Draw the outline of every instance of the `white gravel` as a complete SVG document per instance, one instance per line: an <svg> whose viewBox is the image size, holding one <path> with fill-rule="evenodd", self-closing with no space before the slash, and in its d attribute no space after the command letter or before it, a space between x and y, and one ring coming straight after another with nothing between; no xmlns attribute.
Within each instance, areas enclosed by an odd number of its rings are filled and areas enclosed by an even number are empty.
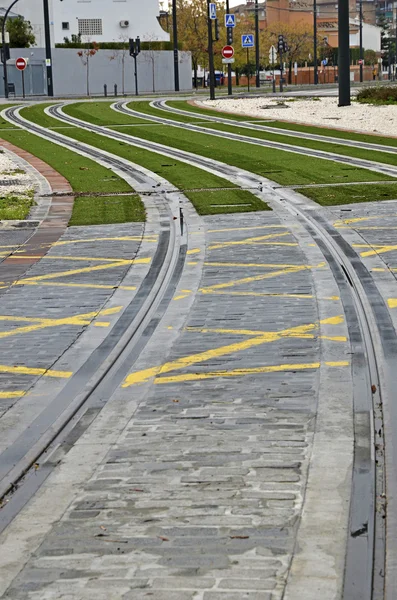
<svg viewBox="0 0 397 600"><path fill-rule="evenodd" d="M222 99L211 101L202 101L203 105L224 111L238 113L268 119L289 121L364 132L384 134L390 136L397 136L397 105L377 106L362 104L353 101L350 107L338 107L338 101L336 97L327 97L314 100L312 99L282 98L257 97L255 98L233 99ZM277 108L277 103L284 102L289 108ZM265 106L271 106L271 108L262 108Z"/></svg>
<svg viewBox="0 0 397 600"><path fill-rule="evenodd" d="M10 195L24 196L33 190L34 186L34 182L29 174L22 170L18 164L14 162L9 154L4 152L0 152L0 199Z"/></svg>

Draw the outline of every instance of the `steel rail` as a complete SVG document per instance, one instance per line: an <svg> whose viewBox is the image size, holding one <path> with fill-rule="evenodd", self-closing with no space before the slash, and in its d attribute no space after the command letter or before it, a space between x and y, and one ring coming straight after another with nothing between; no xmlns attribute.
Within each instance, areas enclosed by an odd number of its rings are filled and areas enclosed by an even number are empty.
<svg viewBox="0 0 397 600"><path fill-rule="evenodd" d="M376 493L383 493L384 484L381 455L375 453L375 446L383 445L382 402L384 397L392 397L391 391L397 384L392 375L388 378L380 377L379 362L390 356L397 357L397 337L387 307L372 277L356 253L334 228L321 218L314 210L306 211L299 207L300 196L291 190L279 191L279 198L274 194L273 203L280 209L287 209L304 224L310 234L316 241L331 269L339 288L353 351L352 368L354 387L354 414L355 448L353 470L350 523L346 558L344 600L377 600L383 596L383 578L377 574L384 573L385 554L384 541L384 521L378 512ZM179 159L204 169L208 169L209 162L211 171L240 185L242 181L248 181L259 189L256 195L265 199L259 190L270 182L253 173L190 153L116 132L65 115L59 107L51 107L47 112L61 120L108 137L121 139L132 145L144 148ZM395 424L397 432L397 408L392 408ZM380 339L382 351L375 342Z"/></svg>
<svg viewBox="0 0 397 600"><path fill-rule="evenodd" d="M171 107L167 104L167 100L157 100L150 102L150 105L165 112L177 114L183 116L193 117L199 120L205 117L206 120L227 125L233 125L237 127L259 131L263 131L268 133L316 141L370 150L381 151L388 153L397 153L397 146L391 146L373 143L344 139L346 138L337 138L330 135L323 135L267 126L265 125L230 119L223 117L221 111L219 117L205 114L207 110L203 109L203 113L194 113L190 111Z"/></svg>
<svg viewBox="0 0 397 600"><path fill-rule="evenodd" d="M77 428L80 436L84 430L80 425L88 410L91 416L102 408L128 372L149 340L170 303L183 270L186 253L186 237L182 237L177 230L176 222L164 195L159 197L158 206L162 228L156 252L149 269L137 292L107 336L75 373L58 394L19 437L0 455L0 500L12 491L0 512L0 533L8 525L37 490L55 466L52 456L71 434L75 439ZM60 142L59 135L34 125L30 126L15 113L17 109L13 108L4 112L8 120L52 141ZM110 166L119 170L128 169L124 163L99 150L82 145L85 153L93 158L104 159ZM65 138L62 143L77 152L81 151L81 145ZM33 477L29 476L32 466L40 461L41 468ZM22 479L27 485L19 485ZM141 179L142 173L135 173Z"/></svg>
<svg viewBox="0 0 397 600"><path fill-rule="evenodd" d="M173 127L221 138L274 149L331 161L378 172L388 176L397 177L397 166L388 165L384 163L342 155L336 153L283 143L255 138L244 135L229 132L219 131L204 127L188 123L182 123L133 110L127 106L129 102L121 102L111 105L114 110L139 118L143 118L165 125L170 125Z"/></svg>

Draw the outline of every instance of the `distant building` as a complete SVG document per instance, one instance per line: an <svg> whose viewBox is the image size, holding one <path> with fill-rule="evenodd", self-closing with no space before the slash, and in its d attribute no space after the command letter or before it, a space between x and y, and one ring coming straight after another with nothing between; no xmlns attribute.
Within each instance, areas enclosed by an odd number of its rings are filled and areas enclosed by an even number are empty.
<svg viewBox="0 0 397 600"><path fill-rule="evenodd" d="M82 34L82 41L108 42L125 40L139 36L144 41L169 41L170 37L168 33L162 29L157 19L159 12L158 0L49 0L52 45L63 42L65 37L70 39L72 35ZM44 28L43 5L42 0L20 0L13 10L31 22L36 39L36 44L40 47L44 47ZM3 4L4 0L0 0L3 10L8 7L9 3Z"/></svg>

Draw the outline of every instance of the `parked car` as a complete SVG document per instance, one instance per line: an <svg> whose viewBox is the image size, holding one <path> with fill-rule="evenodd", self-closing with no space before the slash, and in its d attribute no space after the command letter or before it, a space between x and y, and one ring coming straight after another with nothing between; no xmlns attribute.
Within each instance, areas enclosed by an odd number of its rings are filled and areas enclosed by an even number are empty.
<svg viewBox="0 0 397 600"><path fill-rule="evenodd" d="M215 85L218 86L223 86L225 82L225 77L223 72L221 71L217 71L216 69L215 74ZM210 77L208 73L207 78L207 86L211 85L210 84Z"/></svg>

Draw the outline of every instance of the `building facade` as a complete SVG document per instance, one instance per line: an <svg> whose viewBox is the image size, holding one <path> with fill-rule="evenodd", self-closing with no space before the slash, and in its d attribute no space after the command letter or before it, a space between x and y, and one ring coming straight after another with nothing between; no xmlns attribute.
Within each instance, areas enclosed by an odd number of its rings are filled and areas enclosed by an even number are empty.
<svg viewBox="0 0 397 600"><path fill-rule="evenodd" d="M142 41L169 41L170 35L162 29L158 21L159 7L158 0L49 0L52 45L63 43L65 37L70 39L72 35L81 35L82 41L111 42L121 42L139 36ZM44 46L44 27L43 0L19 0L14 10L31 22L36 38L36 44L40 47Z"/></svg>

